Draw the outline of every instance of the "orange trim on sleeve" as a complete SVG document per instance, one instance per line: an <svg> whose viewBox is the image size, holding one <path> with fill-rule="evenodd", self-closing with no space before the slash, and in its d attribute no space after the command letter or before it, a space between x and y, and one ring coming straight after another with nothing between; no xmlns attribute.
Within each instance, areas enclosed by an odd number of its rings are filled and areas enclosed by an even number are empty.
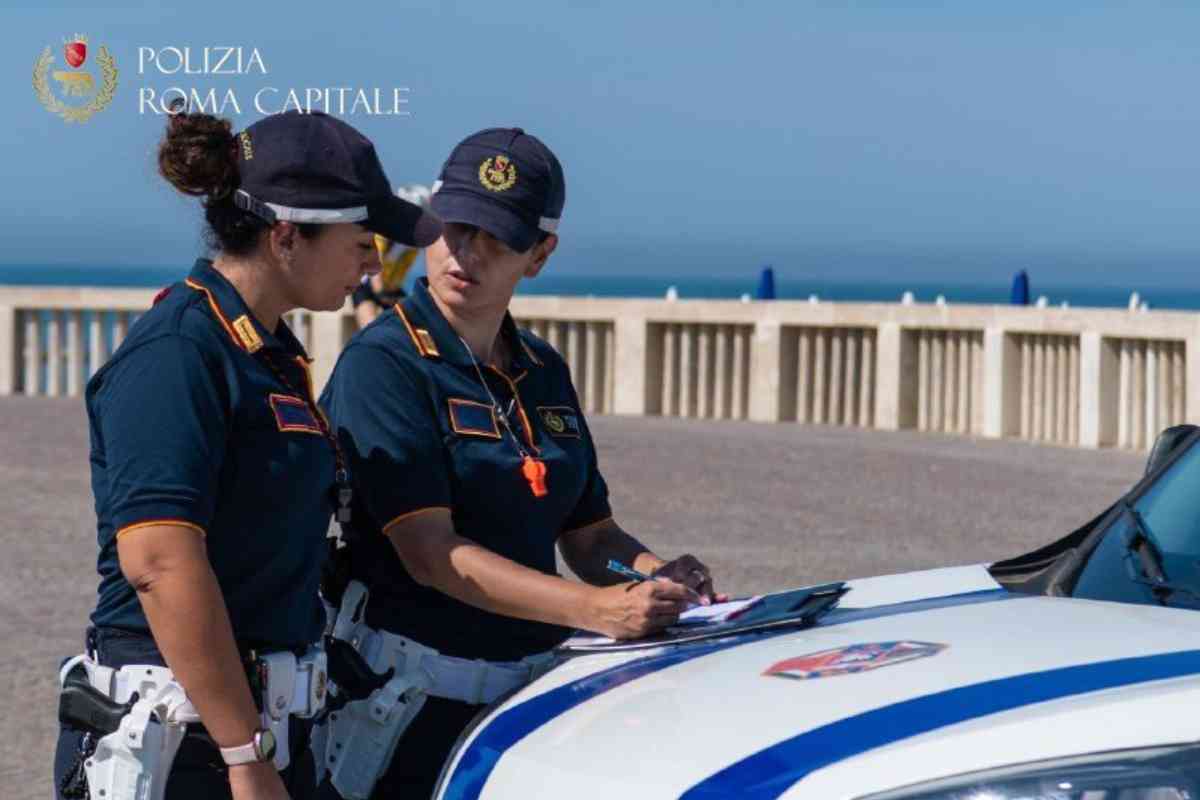
<svg viewBox="0 0 1200 800"><path fill-rule="evenodd" d="M613 514L606 517L589 524L562 532L563 536L582 532L597 527L614 520Z"/></svg>
<svg viewBox="0 0 1200 800"><path fill-rule="evenodd" d="M120 529L115 535L115 540L119 540L121 536L133 531L144 528L156 526L173 526L189 528L199 533L202 537L206 537L206 531L198 525L189 521L178 519L154 519L131 524Z"/></svg>
<svg viewBox="0 0 1200 800"><path fill-rule="evenodd" d="M451 511L450 507L442 506L433 506L419 509L402 514L385 524L381 529L383 534L387 535L390 529L401 522L412 517L440 510Z"/></svg>

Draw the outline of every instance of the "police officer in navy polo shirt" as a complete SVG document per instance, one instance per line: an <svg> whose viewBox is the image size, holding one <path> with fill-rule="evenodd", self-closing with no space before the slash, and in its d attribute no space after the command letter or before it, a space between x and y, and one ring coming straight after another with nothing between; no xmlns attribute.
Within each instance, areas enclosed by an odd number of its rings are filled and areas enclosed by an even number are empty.
<svg viewBox="0 0 1200 800"><path fill-rule="evenodd" d="M93 489L98 519L100 587L85 654L67 661L60 676L64 686L55 774L59 797L133 800L132 786L149 778L158 798L231 798L249 800L311 797L316 776L307 745L310 719L321 711L325 696L325 656L317 647L326 620L317 590L331 510L345 517L352 501L344 457L313 397L306 352L280 316L294 308L337 311L364 276L379 269L374 234L424 247L441 232L437 218L394 196L370 141L347 124L326 115L288 113L266 117L234 136L229 122L203 114L179 113L171 118L158 154L160 173L178 190L203 199L215 260L199 259L186 280L165 290L87 387ZM129 706L115 730L106 730L91 689L110 702Z"/></svg>
<svg viewBox="0 0 1200 800"><path fill-rule="evenodd" d="M615 522L593 442L566 365L554 348L514 323L507 309L518 281L538 275L554 251L565 196L562 166L543 142L519 129L488 129L470 136L452 151L435 186L431 207L444 223L443 236L426 251L428 277L415 283L413 294L351 339L321 399L351 464L355 493L352 521L343 526L350 581L341 602L336 631L358 644L376 675L393 669L396 691L418 688L403 714L395 704L386 707L390 740L378 734L391 763L372 763L358 744L381 730L370 718L371 703L352 703L330 724L326 761L332 786L343 797L428 797L453 743L480 708L538 676L548 660L544 655L576 628L629 639L670 625L689 602L708 602L716 597L707 567L690 554L667 563ZM605 569L610 559L665 579L634 583ZM586 584L568 580L555 573L555 546ZM395 696L382 689L373 700Z"/></svg>

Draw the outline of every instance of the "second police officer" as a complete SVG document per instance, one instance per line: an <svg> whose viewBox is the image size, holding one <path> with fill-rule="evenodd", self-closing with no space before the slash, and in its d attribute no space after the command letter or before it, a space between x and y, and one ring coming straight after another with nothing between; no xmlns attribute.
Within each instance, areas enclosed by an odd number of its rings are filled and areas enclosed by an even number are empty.
<svg viewBox="0 0 1200 800"><path fill-rule="evenodd" d="M690 554L668 562L649 550L615 522L591 436L564 360L550 345L515 324L507 309L519 280L536 276L554 251L566 192L558 159L540 140L518 129L487 129L456 145L434 186L432 209L444 221L443 235L426 251L427 279L418 280L411 295L351 339L321 399L350 463L356 492L352 521L342 527L349 584L342 595L335 634L354 643L376 675L393 669L389 685L331 717L323 796L351 798L428 797L452 745L479 709L541 674L550 651L577 628L625 639L639 637L671 625L688 603L716 598L707 568ZM610 558L665 579L630 584L605 568ZM565 579L556 573L555 546L586 584Z"/></svg>

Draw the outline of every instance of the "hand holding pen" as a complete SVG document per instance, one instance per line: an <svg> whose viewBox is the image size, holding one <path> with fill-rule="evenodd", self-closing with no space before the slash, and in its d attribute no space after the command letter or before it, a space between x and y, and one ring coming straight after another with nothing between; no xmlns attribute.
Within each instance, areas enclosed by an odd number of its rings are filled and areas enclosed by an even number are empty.
<svg viewBox="0 0 1200 800"><path fill-rule="evenodd" d="M633 582L604 587L593 587L590 602L585 610L587 623L580 627L621 640L640 638L657 632L677 622L680 614L691 604L699 602L699 597L688 587L664 577L660 579L639 572L616 561L610 563L609 569Z"/></svg>
<svg viewBox="0 0 1200 800"><path fill-rule="evenodd" d="M635 581L658 579L670 580L688 587L695 593L696 598L693 602L700 605L709 605L714 602L725 602L729 599L727 595L715 593L711 576L706 566L692 555L687 554L661 565L650 576L637 571L615 560L609 560L606 568L610 571Z"/></svg>

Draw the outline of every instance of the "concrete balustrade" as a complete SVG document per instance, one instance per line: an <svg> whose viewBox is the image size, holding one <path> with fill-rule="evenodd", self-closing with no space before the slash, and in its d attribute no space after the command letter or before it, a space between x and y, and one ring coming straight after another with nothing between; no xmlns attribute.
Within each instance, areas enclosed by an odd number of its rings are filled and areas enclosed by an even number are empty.
<svg viewBox="0 0 1200 800"><path fill-rule="evenodd" d="M612 380L615 370L614 324L609 321L582 321L523 316L516 318L518 325L527 328L552 345L566 359L583 410L588 413L612 413L615 386Z"/></svg>
<svg viewBox="0 0 1200 800"><path fill-rule="evenodd" d="M512 311L518 322L555 346L570 367L582 408L587 412L838 425L996 438L1007 437L1064 445L1145 449L1163 427L1200 418L1200 314L1184 312L1030 308L1002 306L659 300L524 296L513 299ZM0 394L79 396L91 375L109 358L153 299L152 290L0 288ZM338 313L291 312L286 320L313 357L314 383L323 385L356 325L348 308Z"/></svg>
<svg viewBox="0 0 1200 800"><path fill-rule="evenodd" d="M748 409L751 339L754 326L699 323L650 323L648 336L651 340L650 348L656 357L648 365L648 395L643 413L671 416L714 419L747 419Z"/></svg>

